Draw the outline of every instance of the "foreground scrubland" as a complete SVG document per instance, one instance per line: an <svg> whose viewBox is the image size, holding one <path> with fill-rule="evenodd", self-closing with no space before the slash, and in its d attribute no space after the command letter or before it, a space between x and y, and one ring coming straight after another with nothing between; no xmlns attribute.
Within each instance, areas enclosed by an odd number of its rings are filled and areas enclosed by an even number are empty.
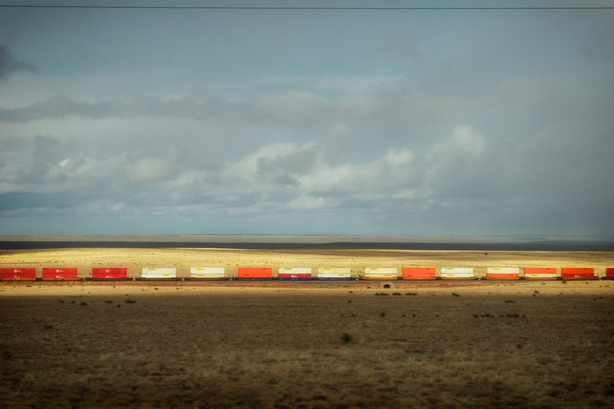
<svg viewBox="0 0 614 409"><path fill-rule="evenodd" d="M416 286L412 288L366 288L290 289L286 288L153 286L7 285L0 286L0 405L153 406L286 407L397 407L413 405L539 405L552 406L612 405L614 398L614 282L592 282L504 283L481 283L476 286Z"/></svg>

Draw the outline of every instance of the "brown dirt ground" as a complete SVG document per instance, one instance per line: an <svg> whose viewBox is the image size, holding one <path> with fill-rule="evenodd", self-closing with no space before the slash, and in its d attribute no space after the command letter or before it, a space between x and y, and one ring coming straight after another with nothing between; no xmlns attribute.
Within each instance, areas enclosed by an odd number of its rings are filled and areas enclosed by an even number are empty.
<svg viewBox="0 0 614 409"><path fill-rule="evenodd" d="M381 283L354 282L320 288L257 287L236 282L195 286L184 283L153 283L149 286L21 283L0 285L0 405L96 406L313 407L402 407L414 405L608 406L614 402L614 281L576 282L393 283L393 289L382 290ZM127 259L130 254L111 250L85 250L83 258L63 257L60 251L0 255L0 266L15 263L16 256L26 264L79 262L81 266ZM522 258L534 265L568 265L611 266L612 255L588 258L589 253L562 257L525 254L518 258L507 255L498 257L484 256L500 265L519 265ZM380 266L401 266L414 257L392 255L351 257L345 252L326 255L341 265L363 267L381 260ZM257 255L266 261L299 266L317 261L309 251L285 255L278 253ZM155 261L205 265L202 258L190 259L191 251L154 251ZM439 265L480 265L477 252L472 257L456 259L444 254ZM228 253L227 260L220 251L212 251L225 267L253 259ZM424 266L440 259L434 254L424 257ZM353 338L346 344L342 339L344 332ZM133 254L135 265L143 260Z"/></svg>

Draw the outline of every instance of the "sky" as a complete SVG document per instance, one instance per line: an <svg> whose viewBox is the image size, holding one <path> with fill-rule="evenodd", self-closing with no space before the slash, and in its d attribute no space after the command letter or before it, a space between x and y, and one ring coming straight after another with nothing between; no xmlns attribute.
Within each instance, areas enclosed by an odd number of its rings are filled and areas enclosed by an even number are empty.
<svg viewBox="0 0 614 409"><path fill-rule="evenodd" d="M567 7L613 7L608 1L516 1L517 10L490 8L511 5L502 1L397 1L393 0L321 1L158 1L22 2L0 0L0 235L237 234L325 234L439 236L516 235L614 237L614 8L571 9ZM71 8L1 7L14 4L53 5L262 6L266 9ZM310 7L351 6L358 9L310 9ZM388 9L384 8L437 6L443 9ZM302 9L275 9L290 4Z"/></svg>

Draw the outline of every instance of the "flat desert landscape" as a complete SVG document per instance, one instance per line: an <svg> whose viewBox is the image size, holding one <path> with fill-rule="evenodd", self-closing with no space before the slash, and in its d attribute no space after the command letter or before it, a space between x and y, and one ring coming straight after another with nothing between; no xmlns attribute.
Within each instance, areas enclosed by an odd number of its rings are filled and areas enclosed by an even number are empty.
<svg viewBox="0 0 614 409"><path fill-rule="evenodd" d="M391 288L384 289L384 283L356 281L325 285L308 283L185 282L105 284L91 283L3 283L0 287L0 406L87 406L264 407L277 408L314 407L503 406L613 406L614 394L614 281L514 282L387 282ZM358 276L364 267L473 266L480 277L488 266L513 266L594 267L598 275L614 265L613 252L550 252L351 250L100 249L0 251L0 267L78 267L83 277L95 266L128 266L130 277L137 277L142 267L178 267L178 276L187 276L191 266L223 266L231 276L238 266L302 267L349 267Z"/></svg>

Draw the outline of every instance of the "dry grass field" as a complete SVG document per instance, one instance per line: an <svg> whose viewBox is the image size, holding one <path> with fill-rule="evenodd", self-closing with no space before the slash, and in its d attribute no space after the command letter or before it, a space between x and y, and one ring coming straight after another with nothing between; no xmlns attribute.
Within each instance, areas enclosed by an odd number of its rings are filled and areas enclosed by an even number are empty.
<svg viewBox="0 0 614 409"><path fill-rule="evenodd" d="M614 401L614 281L569 282L393 283L393 288L384 290L379 283L349 283L321 288L259 287L235 282L201 286L172 283L143 286L21 283L0 285L0 406L86 406L287 407L391 407L452 405L515 406L611 406ZM613 265L612 253L532 253L484 252L314 251L158 250L91 250L74 250L0 253L0 265L67 265L86 268L106 264L129 266L132 275L144 265L174 266L219 265L319 266L328 265L349 266L357 271L364 266L441 265L461 266L514 265L591 266L597 269Z"/></svg>
<svg viewBox="0 0 614 409"><path fill-rule="evenodd" d="M89 248L84 249L26 250L0 250L0 267L79 267L79 276L86 277L90 275L92 267L127 267L129 277L140 277L142 267L176 267L178 276L188 278L190 267L225 267L227 276L236 276L237 268L241 266L263 266L276 268L283 267L350 267L354 275L358 276L365 267L396 267L400 270L404 266L475 267L476 275L484 276L487 267L501 267L505 266L524 267L593 267L598 276L605 275L605 267L614 267L614 252L598 251L571 252L565 251L445 251L439 250L427 251L405 250L342 250L324 249L302 250L251 250L229 249L183 249L179 248L157 249L103 249Z"/></svg>

